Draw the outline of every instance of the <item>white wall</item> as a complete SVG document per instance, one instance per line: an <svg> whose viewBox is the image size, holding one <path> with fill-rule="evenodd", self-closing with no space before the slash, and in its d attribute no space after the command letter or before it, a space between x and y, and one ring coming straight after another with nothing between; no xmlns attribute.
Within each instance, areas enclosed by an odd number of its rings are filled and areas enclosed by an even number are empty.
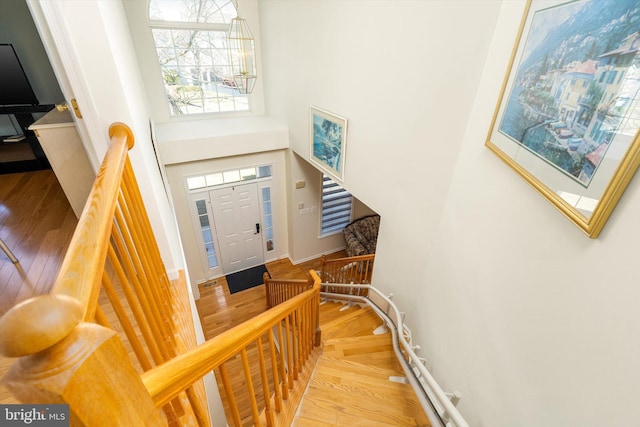
<svg viewBox="0 0 640 427"><path fill-rule="evenodd" d="M450 1L308 1L266 0L260 2L267 113L289 123L291 147L303 158L308 157L308 106L314 104L350 119L344 186L382 216L374 285L392 291L437 379L448 390L460 390L463 395L459 408L471 425L490 427L635 425L640 414L632 398L640 394L639 342L640 316L635 308L640 296L632 249L640 234L640 190L638 180L633 181L598 240L590 240L485 147L484 143L525 4L524 0Z"/></svg>
<svg viewBox="0 0 640 427"><path fill-rule="evenodd" d="M428 256L421 301L436 295L440 303L421 312L419 322L426 327L421 333L432 362L447 384L465 389L468 398L461 408L469 412L472 425L503 426L578 425L583 426L636 425L640 412L631 397L640 394L639 344L636 336L640 323L640 317L634 303L640 299L633 250L640 235L640 189L638 179L632 182L599 238L592 241L482 146L499 92L511 47L524 6L523 2L504 2L489 56L433 247ZM460 334L460 338L445 338L446 333ZM438 321L438 316L446 316L447 322Z"/></svg>
<svg viewBox="0 0 640 427"><path fill-rule="evenodd" d="M381 239L389 239L389 245L382 246L379 258L403 254L402 260L394 259L393 269L376 268L375 275L383 280L393 278L399 269L405 269L405 282L416 283L423 275L414 266L422 264L429 238L421 240L421 244L408 250L407 244L418 234L432 234L437 223L454 162L474 96L499 5L497 1L305 1L268 0L260 3L264 63L265 95L269 115L288 123L290 130L290 145L303 158L308 158L309 105L314 105L348 118L344 187L382 216ZM294 237L300 241L317 237L317 230L295 225L303 218L292 216L294 230L308 230ZM383 226L390 220L393 226Z"/></svg>

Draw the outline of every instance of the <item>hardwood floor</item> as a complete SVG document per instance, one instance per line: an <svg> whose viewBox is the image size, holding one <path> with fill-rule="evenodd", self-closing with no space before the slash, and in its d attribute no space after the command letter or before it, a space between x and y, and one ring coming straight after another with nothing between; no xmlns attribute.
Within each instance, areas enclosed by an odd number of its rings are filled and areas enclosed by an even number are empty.
<svg viewBox="0 0 640 427"><path fill-rule="evenodd" d="M243 322L266 310L266 298L264 284L235 294L230 294L225 277L221 277L199 285L200 297L196 304L206 339L213 338L226 330ZM308 279L310 269L320 269L322 259L318 258L313 260L295 265L288 259L283 259L265 264L271 277L282 279ZM337 258L346 256L343 250L327 256L329 258Z"/></svg>
<svg viewBox="0 0 640 427"><path fill-rule="evenodd" d="M18 259L19 263L13 264L4 252L0 251L0 316L19 302L33 296L47 293L53 284L77 221L76 217L69 204L52 170L0 175L0 236ZM7 389L0 384L0 403L18 403ZM0 358L0 377L4 376L13 359Z"/></svg>
<svg viewBox="0 0 640 427"><path fill-rule="evenodd" d="M370 331L381 322L366 313L353 314L354 308L339 313L344 316L338 319L328 305L323 305L321 320L323 331L324 351L295 425L303 426L346 425L427 425L405 385L388 383L388 375L400 375L395 357L391 354L389 337L371 336ZM34 172L0 175L0 235L19 260L19 264L14 264L0 251L0 316L17 303L29 297L48 292L52 285L76 224L77 220L52 170ZM265 310L266 304L264 285L231 295L228 290L225 277L200 285L201 299L196 303L206 339L211 338ZM266 264L271 276L286 279L307 279L309 269L320 269L321 261L317 259L294 266L287 258ZM0 383L0 403L18 403L8 391ZM0 358L0 378L13 360ZM384 403L392 412L384 415L379 408ZM328 258L344 257L344 252L337 252ZM375 366L363 366L371 361Z"/></svg>
<svg viewBox="0 0 640 427"><path fill-rule="evenodd" d="M13 264L4 253L0 251L0 315L19 302L32 296L47 293L52 285L76 224L77 220L52 170L42 171L0 175L0 236L18 259L19 263Z"/></svg>

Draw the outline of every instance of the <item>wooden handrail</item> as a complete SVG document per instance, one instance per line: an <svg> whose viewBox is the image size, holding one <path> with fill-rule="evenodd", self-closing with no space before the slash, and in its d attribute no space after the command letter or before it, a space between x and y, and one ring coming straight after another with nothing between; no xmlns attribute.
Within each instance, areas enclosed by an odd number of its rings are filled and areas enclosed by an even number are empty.
<svg viewBox="0 0 640 427"><path fill-rule="evenodd" d="M160 406L169 401L181 390L185 388L238 353L238 349L242 349L262 335L269 332L273 326L277 324L292 313L303 303L319 296L320 286L320 279L316 272L311 269L310 274L314 283L312 288L293 298L288 300L242 324L232 328L217 336L207 341L198 347L142 374L142 380L156 405Z"/></svg>
<svg viewBox="0 0 640 427"><path fill-rule="evenodd" d="M133 136L129 128L121 123L114 123L110 128L112 142L95 181L62 263L56 280L49 295L32 298L14 307L0 319L0 328L2 339L0 343L0 350L6 357L18 357L36 353L52 346L64 338L74 327L67 327L72 323L76 325L82 321L93 321L104 265L118 193L128 149L134 146ZM70 305L81 308L81 318L69 320L70 313L60 313L59 304ZM56 320L55 324L49 321L41 324L38 318L51 310L49 317ZM68 296L77 302L71 303L69 299L53 297L56 295ZM61 323L68 326L61 328ZM28 322L31 326L25 327Z"/></svg>
<svg viewBox="0 0 640 427"><path fill-rule="evenodd" d="M313 270L310 279L295 290L293 298L197 347L185 282L173 287L166 274L127 152L133 145L133 136L127 125L116 123L110 127L111 142L61 266L59 274L49 294L35 297L16 305L0 319L0 355L20 358L2 380L19 400L25 403L68 403L73 426L122 425L189 425L210 426L202 377L215 369L219 369L231 408L235 397L226 367L237 354L241 358L249 396L253 423L261 426L263 416L269 426L276 424L274 411L281 414L278 423L288 420L293 403L305 388L301 378L308 382L310 361L318 357L319 318L320 276ZM260 371L258 378L253 377L248 359L257 353ZM236 411L229 416L237 427L247 421L247 416ZM264 401L262 414L256 394Z"/></svg>
<svg viewBox="0 0 640 427"><path fill-rule="evenodd" d="M195 332L185 326L184 316L192 322L187 296L171 289L128 156L128 151L134 144L132 131L123 123L115 123L109 128L110 144L50 293L32 298L15 306L0 319L0 354L9 357L21 357L19 363L14 363L3 380L17 399L25 403L69 403L73 425L115 425L126 419L133 425L173 425L194 420L201 426L209 426L209 414L204 406L204 388L201 382L186 390L160 412L153 403L140 378L140 369L146 370L167 360L195 344ZM118 319L112 319L97 305L103 282L105 294L111 302ZM109 326L112 321L119 321L125 334L121 336ZM141 343L134 325L141 330L145 341ZM124 344L128 344L134 354L130 357ZM134 314L135 322L129 321L130 311Z"/></svg>
<svg viewBox="0 0 640 427"><path fill-rule="evenodd" d="M124 123L114 123L109 130L111 144L103 162L73 236L51 293L68 295L78 300L84 308L83 319L87 321L93 321L102 274L111 232L111 228L127 153L134 145L134 139L131 131Z"/></svg>

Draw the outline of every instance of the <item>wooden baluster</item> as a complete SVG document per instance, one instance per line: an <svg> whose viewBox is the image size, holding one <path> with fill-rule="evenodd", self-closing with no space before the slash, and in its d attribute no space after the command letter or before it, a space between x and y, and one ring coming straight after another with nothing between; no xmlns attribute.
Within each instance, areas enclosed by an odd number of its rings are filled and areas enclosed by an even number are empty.
<svg viewBox="0 0 640 427"><path fill-rule="evenodd" d="M134 328L129 319L125 309L120 300L108 275L104 272L103 277L103 288L111 304L118 319L139 363L144 371L150 370L152 366L136 333Z"/></svg>
<svg viewBox="0 0 640 427"><path fill-rule="evenodd" d="M171 285L166 273L166 269L162 261L158 248L157 242L146 212L146 208L144 203L129 159L127 159L124 172L124 179L127 184L127 188L131 190L130 195L136 206L134 212L138 213L143 219L140 224L145 236L144 241L149 243L150 248L154 248L153 253L153 261L159 282L166 291L164 295L168 298L171 295L169 290Z"/></svg>
<svg viewBox="0 0 640 427"><path fill-rule="evenodd" d="M241 351L241 355L244 373L247 387L247 392L249 396L254 424L256 426L260 427L261 425L259 417L259 413L252 380L250 367L246 349L245 346Z"/></svg>
<svg viewBox="0 0 640 427"><path fill-rule="evenodd" d="M125 164L122 188L126 209L123 209L127 223L132 224L130 230L139 250L137 253L140 258L140 262L144 269L148 283L145 289L147 293L147 298L153 301L154 305L161 314L163 334L169 345L169 353L171 357L177 355L177 346L175 332L176 326L173 322L173 308L171 304L173 297L170 289L171 285L159 252L155 236L152 229L135 175L129 159L127 158ZM203 400L196 391L194 386L189 386L185 392L197 421L201 426L209 426L209 414ZM172 404L178 411L183 410L181 401L175 398Z"/></svg>
<svg viewBox="0 0 640 427"><path fill-rule="evenodd" d="M151 312L148 301L138 285L136 271L122 241L122 236L118 233L112 233L112 241L122 257L118 257L112 245L108 248L108 257L120 282L121 287L129 304L149 350L153 360L156 365L168 360L176 354L171 353L171 349L160 331ZM180 400L176 397L170 405L166 405L162 408L169 419L170 423L177 417L184 413Z"/></svg>
<svg viewBox="0 0 640 427"><path fill-rule="evenodd" d="M303 317L304 345L304 363L308 360L311 350L310 346L311 340L311 334L309 329L311 322L309 321L310 317L310 313L311 307L310 308L311 301L305 303L303 307L303 311L304 313Z"/></svg>
<svg viewBox="0 0 640 427"><path fill-rule="evenodd" d="M289 322L289 315L284 318L285 322L284 329L286 348L287 356L288 382L290 391L294 387L293 380L297 378L297 371L294 367L293 362L293 344L291 338L291 332Z"/></svg>
<svg viewBox="0 0 640 427"><path fill-rule="evenodd" d="M289 395L289 391L288 382L292 380L288 376L289 369L285 361L285 353L288 353L287 346L283 338L281 321L276 324L278 334L278 338L280 343L280 365L282 381L282 391L283 399L287 400Z"/></svg>
<svg viewBox="0 0 640 427"><path fill-rule="evenodd" d="M307 323L308 357L310 357L313 351L314 343L315 326L314 313L314 309L313 305L316 301L314 296L314 298L308 302L307 308L308 312Z"/></svg>
<svg viewBox="0 0 640 427"><path fill-rule="evenodd" d="M115 332L93 323L82 323L84 308L76 299L63 295L43 295L26 301L16 306L0 320L0 353L7 357L21 357L20 362L13 365L5 377L5 383L18 399L24 402L51 403L66 403L70 405L71 425L78 426L119 425L125 420L132 425L159 426L167 424L155 407L140 378L128 359L127 353Z"/></svg>
<svg viewBox="0 0 640 427"><path fill-rule="evenodd" d="M265 413L268 427L272 427L274 420L274 416L271 409L270 396L269 386L268 379L264 357L262 341L262 337L257 338L257 345L259 364L262 385L265 404ZM274 384L277 390L277 385Z"/></svg>
<svg viewBox="0 0 640 427"><path fill-rule="evenodd" d="M108 252L108 256L120 283L122 289L138 326L150 352L152 358L156 364L161 363L163 360L158 344L149 325L145 319L144 311L140 304L139 300L135 297L134 292L120 263L114 250L111 246ZM143 361L140 361L142 366Z"/></svg>
<svg viewBox="0 0 640 427"><path fill-rule="evenodd" d="M301 371L306 361L307 348L306 345L306 324L305 320L306 310L306 302L298 310L298 325L299 331L298 333L300 342L300 346L299 354L300 360L299 365Z"/></svg>
<svg viewBox="0 0 640 427"><path fill-rule="evenodd" d="M315 312L314 316L315 328L315 338L314 345L318 348L321 344L321 339L320 316L320 309L319 311L320 303L320 294L318 290L314 299L315 303L313 305Z"/></svg>
<svg viewBox="0 0 640 427"><path fill-rule="evenodd" d="M203 406L203 403L197 394L197 393L193 385L185 390L187 397L189 401L195 417L199 426L210 426L210 419L208 409Z"/></svg>
<svg viewBox="0 0 640 427"><path fill-rule="evenodd" d="M267 308L269 308L273 307L272 303L271 288L272 286L269 280L268 274L264 273L266 274L263 274L263 282L265 286L265 295L267 304Z"/></svg>
<svg viewBox="0 0 640 427"><path fill-rule="evenodd" d="M297 381L299 377L299 359L298 355L299 343L297 338L297 334L296 325L297 325L296 318L296 311L293 311L290 315L290 321L289 323L291 339L292 356L293 364L292 368L293 374L293 378Z"/></svg>
<svg viewBox="0 0 640 427"><path fill-rule="evenodd" d="M110 325L108 320L101 307L98 305L96 308L95 316L95 320L97 324L104 327L108 329L113 329Z"/></svg>
<svg viewBox="0 0 640 427"><path fill-rule="evenodd" d="M300 363L300 326L298 321L300 313L300 311L296 309L291 314L291 337L293 348L293 379L297 381L301 377L298 375L302 370Z"/></svg>
<svg viewBox="0 0 640 427"><path fill-rule="evenodd" d="M169 349L172 342L167 333L162 319L162 315L155 304L152 304L153 300L146 279L142 273L142 268L135 254L134 246L130 236L126 231L126 225L121 211L116 209L116 223L121 233L114 233L112 237L117 251L120 255L120 260L135 291L146 318L150 325L155 339L158 341L158 347L163 357L163 361L170 359L173 355Z"/></svg>
<svg viewBox="0 0 640 427"><path fill-rule="evenodd" d="M242 427L242 425L238 408L231 382L229 378L228 371L224 363L219 367L219 370L224 389L228 400L230 413L235 426L236 427Z"/></svg>
<svg viewBox="0 0 640 427"><path fill-rule="evenodd" d="M278 361L276 353L276 349L274 336L273 329L269 329L269 347L272 366L274 388L275 394L275 408L278 413L282 410L282 397L280 385L280 379L278 365Z"/></svg>
<svg viewBox="0 0 640 427"><path fill-rule="evenodd" d="M295 317L295 321L296 325L294 329L295 330L297 347L297 366L298 372L302 372L303 364L302 356L303 352L303 347L304 345L302 337L302 328L301 319L302 311L300 307L294 311Z"/></svg>
<svg viewBox="0 0 640 427"><path fill-rule="evenodd" d="M171 308L167 305L171 302L171 296L166 288L162 284L162 279L163 275L159 275L154 264L150 259L151 253L146 237L142 231L142 220L140 217L139 206L132 206L130 211L127 201L131 197L127 188L123 187L123 193L126 197L120 197L120 207L119 211L122 215L127 226L127 231L132 243L128 248L138 272L140 284L152 306L158 312L161 328L166 340L175 346L175 340L172 331L174 327L172 320Z"/></svg>

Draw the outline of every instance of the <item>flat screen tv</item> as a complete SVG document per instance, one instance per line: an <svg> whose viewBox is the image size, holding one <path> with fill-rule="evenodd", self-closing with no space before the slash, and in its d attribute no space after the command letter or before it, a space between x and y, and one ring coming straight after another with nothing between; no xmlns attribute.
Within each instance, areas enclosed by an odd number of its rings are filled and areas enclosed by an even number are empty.
<svg viewBox="0 0 640 427"><path fill-rule="evenodd" d="M30 84L14 49L11 44L0 44L0 106L27 105L39 105L38 100Z"/></svg>

